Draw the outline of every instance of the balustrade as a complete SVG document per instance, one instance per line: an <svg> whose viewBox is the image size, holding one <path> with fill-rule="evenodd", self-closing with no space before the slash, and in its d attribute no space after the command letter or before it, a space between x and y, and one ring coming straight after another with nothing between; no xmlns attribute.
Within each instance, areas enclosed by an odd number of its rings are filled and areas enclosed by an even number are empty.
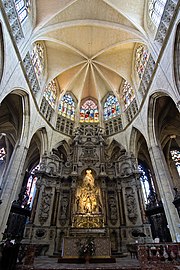
<svg viewBox="0 0 180 270"><path fill-rule="evenodd" d="M180 243L152 243L150 244L138 245L138 257L140 264L142 270L146 270L151 269L160 270L164 269L165 270L169 270L180 269L176 267L180 265Z"/></svg>

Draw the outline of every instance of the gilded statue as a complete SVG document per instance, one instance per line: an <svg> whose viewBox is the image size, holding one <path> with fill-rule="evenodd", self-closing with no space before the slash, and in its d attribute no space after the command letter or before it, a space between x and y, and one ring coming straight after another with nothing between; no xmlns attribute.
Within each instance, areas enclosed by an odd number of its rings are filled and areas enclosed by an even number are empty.
<svg viewBox="0 0 180 270"><path fill-rule="evenodd" d="M76 202L76 213L87 214L94 214L101 213L102 209L101 201L100 196L99 188L95 185L94 180L94 178L90 169L87 170L81 186L79 187L77 191Z"/></svg>

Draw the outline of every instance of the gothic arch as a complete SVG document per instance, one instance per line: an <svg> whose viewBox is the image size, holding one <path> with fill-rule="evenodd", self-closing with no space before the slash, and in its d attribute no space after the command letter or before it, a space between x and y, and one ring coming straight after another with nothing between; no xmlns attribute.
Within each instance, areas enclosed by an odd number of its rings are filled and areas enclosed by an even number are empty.
<svg viewBox="0 0 180 270"><path fill-rule="evenodd" d="M59 142L55 145L54 146L52 149L52 152L57 156L60 158L63 158L64 161L67 161L67 158L71 151L70 146L66 140L63 140Z"/></svg>
<svg viewBox="0 0 180 270"><path fill-rule="evenodd" d="M153 132L154 136L161 148L171 176L171 185L180 188L179 180L179 176L177 173L174 162L172 161L171 152L172 150L180 151L180 124L179 126L180 120L180 115L173 100L169 96L161 94L157 96L151 98L154 99L154 109L152 114L150 120L154 122L154 126L149 126L151 138L149 139L153 140L151 132ZM149 101L152 102L152 100Z"/></svg>
<svg viewBox="0 0 180 270"><path fill-rule="evenodd" d="M25 92L17 89L13 91L4 98L1 103L0 110L0 116L1 114L0 123L0 130L1 136L0 143L2 148L3 144L7 152L6 153L6 162L5 166L3 170L3 174L4 174L7 168L12 155L14 151L16 145L21 143L23 139L27 140L29 128L29 98Z"/></svg>
<svg viewBox="0 0 180 270"><path fill-rule="evenodd" d="M48 141L47 132L45 128L44 127L39 129L33 134L33 135L29 144L29 148L27 153L26 160L24 165L24 169L30 171L37 165L39 164L40 159L44 153L45 152L47 151L48 147Z"/></svg>
<svg viewBox="0 0 180 270"><path fill-rule="evenodd" d="M126 153L126 150L123 145L120 144L120 143L113 139L111 143L110 143L108 147L108 151L107 152L110 159L110 160L114 160L112 161L116 160L122 156Z"/></svg>
<svg viewBox="0 0 180 270"><path fill-rule="evenodd" d="M133 153L135 157L137 157L137 153L138 153L137 149L137 145L136 143L139 130L137 130L134 126L131 131L130 139L129 148L130 152L131 152Z"/></svg>
<svg viewBox="0 0 180 270"><path fill-rule="evenodd" d="M156 143L161 143L163 149L166 144L168 139L168 136L172 135L176 135L179 141L179 128L178 130L179 124L178 125L179 119L179 113L174 102L171 97L164 93L160 92L154 94L150 97L148 109L149 109L148 118L148 132L150 141Z"/></svg>
<svg viewBox="0 0 180 270"><path fill-rule="evenodd" d="M157 145L158 144L157 127L157 122L154 120L157 119L157 115L155 114L155 110L157 107L157 101L160 97L164 97L167 96L166 94L161 92L156 92L158 93L155 93L150 97L148 107L148 132L150 144L154 143L155 144Z"/></svg>
<svg viewBox="0 0 180 270"><path fill-rule="evenodd" d="M149 154L148 145L146 139L142 133L137 129L134 126L131 133L130 142L130 151L133 152L133 153L137 159L142 161L142 162L146 163L152 172L153 172L153 168L151 162L150 156Z"/></svg>

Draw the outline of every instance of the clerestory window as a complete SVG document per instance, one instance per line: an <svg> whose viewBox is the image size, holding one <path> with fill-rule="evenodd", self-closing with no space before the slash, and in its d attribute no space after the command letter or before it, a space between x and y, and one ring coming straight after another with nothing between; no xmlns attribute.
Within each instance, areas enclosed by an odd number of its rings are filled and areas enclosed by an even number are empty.
<svg viewBox="0 0 180 270"><path fill-rule="evenodd" d="M168 0L150 0L149 3L148 7L149 15L152 21L156 26L157 27L158 27L164 10L165 5L167 1Z"/></svg>
<svg viewBox="0 0 180 270"><path fill-rule="evenodd" d="M30 1L26 0L14 0L16 8L19 18L20 22L22 23L28 16L29 11Z"/></svg>
<svg viewBox="0 0 180 270"><path fill-rule="evenodd" d="M92 99L88 99L81 105L80 112L80 122L92 123L95 122L95 123L99 122L99 114L97 105Z"/></svg>
<svg viewBox="0 0 180 270"><path fill-rule="evenodd" d="M44 47L41 43L37 42L35 43L34 44L33 49L31 57L35 72L38 78L40 78L42 75L44 71L45 66L44 55Z"/></svg>
<svg viewBox="0 0 180 270"><path fill-rule="evenodd" d="M75 120L75 102L73 98L70 94L65 94L61 99L59 104L58 113L64 117L69 119L73 121Z"/></svg>
<svg viewBox="0 0 180 270"><path fill-rule="evenodd" d="M44 95L45 98L54 110L56 102L57 94L57 86L55 80L51 80L53 81L49 82L45 89L44 94Z"/></svg>
<svg viewBox="0 0 180 270"><path fill-rule="evenodd" d="M125 110L131 103L134 99L135 97L134 90L131 86L127 81L124 81L123 87L122 90L122 97L124 105Z"/></svg>
<svg viewBox="0 0 180 270"><path fill-rule="evenodd" d="M149 56L148 50L146 46L142 44L138 46L135 53L135 70L138 75L139 79L141 80L144 73L145 69Z"/></svg>
<svg viewBox="0 0 180 270"><path fill-rule="evenodd" d="M149 169L145 163L141 162L139 162L138 167L138 169L141 174L140 179L143 195L145 204L147 205L147 204L151 202L149 201L150 197L154 194L155 196L155 190L151 175L151 173ZM155 197L154 199L156 199Z"/></svg>
<svg viewBox="0 0 180 270"><path fill-rule="evenodd" d="M116 96L112 95L109 95L105 101L104 106L104 120L106 121L110 119L114 118L119 115L120 115L120 105L118 100Z"/></svg>

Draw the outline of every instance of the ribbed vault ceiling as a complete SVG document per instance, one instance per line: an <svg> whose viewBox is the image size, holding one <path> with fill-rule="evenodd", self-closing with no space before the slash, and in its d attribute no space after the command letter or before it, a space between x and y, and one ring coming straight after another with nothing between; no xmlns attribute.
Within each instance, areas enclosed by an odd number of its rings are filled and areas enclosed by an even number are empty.
<svg viewBox="0 0 180 270"><path fill-rule="evenodd" d="M125 79L133 86L133 81L132 72L134 60L133 56L135 45L141 42L146 43L146 35L144 29L144 20L145 0L85 0L55 0L51 1L47 0L38 0L36 3L36 25L33 41L42 40L45 42L47 57L48 77L47 82L56 77L63 92L72 91L79 102L84 98L89 96L98 99L100 102L109 91L114 91L114 93L118 93L122 80Z"/></svg>

